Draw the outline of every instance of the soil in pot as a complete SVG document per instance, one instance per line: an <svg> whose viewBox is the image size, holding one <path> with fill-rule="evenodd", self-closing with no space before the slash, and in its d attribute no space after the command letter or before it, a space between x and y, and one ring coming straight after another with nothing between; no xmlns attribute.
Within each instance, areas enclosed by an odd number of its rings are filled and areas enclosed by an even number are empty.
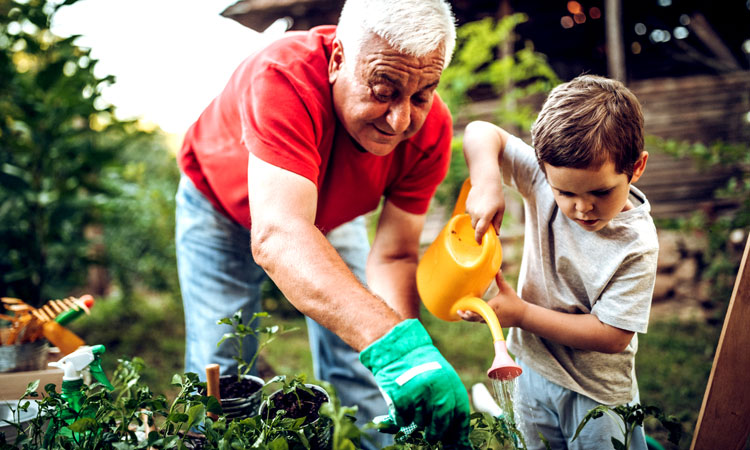
<svg viewBox="0 0 750 450"><path fill-rule="evenodd" d="M308 440L310 448L321 450L331 448L332 422L328 417L319 417L319 410L322 405L329 401L329 397L323 388L316 385L306 384L311 393L299 388L285 394L282 389L272 393L260 408L261 421L275 418L283 410L283 417L287 419L299 419L304 418L301 428ZM291 439L299 439L295 434Z"/></svg>
<svg viewBox="0 0 750 450"><path fill-rule="evenodd" d="M257 379L244 377L238 379L237 375L225 375L220 377L219 389L221 399L229 399L249 397L261 389L262 384L257 381Z"/></svg>
<svg viewBox="0 0 750 450"><path fill-rule="evenodd" d="M286 411L284 417L295 418L300 418L305 417L303 425L309 424L318 418L318 411L321 405L329 401L328 397L321 391L313 389L311 394L298 388L296 396L294 392L286 393L279 392L270 399L269 417L276 417L277 411L282 410Z"/></svg>

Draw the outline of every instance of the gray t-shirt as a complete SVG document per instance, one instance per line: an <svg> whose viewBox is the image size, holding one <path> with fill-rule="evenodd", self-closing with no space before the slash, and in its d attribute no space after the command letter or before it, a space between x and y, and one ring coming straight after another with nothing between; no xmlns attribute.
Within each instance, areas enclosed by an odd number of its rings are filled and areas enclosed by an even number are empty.
<svg viewBox="0 0 750 450"><path fill-rule="evenodd" d="M631 185L629 198L635 207L619 214L599 232L586 231L562 213L556 205L551 188L539 166L533 149L518 138L512 136L507 143L503 157L503 175L505 184L518 190L524 199L525 221L524 249L517 291L521 299L552 310L576 314L594 314L602 323L641 334L647 330L657 265L658 246L657 233L650 214L650 205L642 192ZM637 390L634 364L637 347L637 333L623 353L611 354L575 349L537 336L519 328L511 328L508 337L508 349L529 366L552 382L589 397L602 404L615 405L631 402Z"/></svg>

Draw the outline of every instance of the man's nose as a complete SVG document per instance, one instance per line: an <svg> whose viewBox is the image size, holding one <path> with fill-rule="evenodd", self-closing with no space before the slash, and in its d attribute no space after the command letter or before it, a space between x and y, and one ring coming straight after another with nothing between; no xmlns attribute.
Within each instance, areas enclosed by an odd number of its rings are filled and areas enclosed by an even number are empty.
<svg viewBox="0 0 750 450"><path fill-rule="evenodd" d="M411 106L408 100L401 100L403 101L396 102L391 105L386 118L387 122L394 132L398 134L407 130L410 125L411 119Z"/></svg>

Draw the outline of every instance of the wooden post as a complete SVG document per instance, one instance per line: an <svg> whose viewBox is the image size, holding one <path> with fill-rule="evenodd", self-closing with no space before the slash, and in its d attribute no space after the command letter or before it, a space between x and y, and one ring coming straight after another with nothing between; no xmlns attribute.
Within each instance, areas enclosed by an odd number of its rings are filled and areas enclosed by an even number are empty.
<svg viewBox="0 0 750 450"><path fill-rule="evenodd" d="M605 10L606 40L608 72L609 77L622 82L626 82L626 74L622 24L622 5L621 0L605 0Z"/></svg>
<svg viewBox="0 0 750 450"><path fill-rule="evenodd" d="M724 323L691 446L693 450L716 449L730 450L744 448L750 431L750 379L748 375L750 368L750 263L749 259L750 247L750 236L748 238Z"/></svg>
<svg viewBox="0 0 750 450"><path fill-rule="evenodd" d="M221 403L220 388L220 366L217 364L208 364L205 369L206 370L207 386L207 395L215 397ZM209 412L207 415L215 421L218 417L214 414Z"/></svg>

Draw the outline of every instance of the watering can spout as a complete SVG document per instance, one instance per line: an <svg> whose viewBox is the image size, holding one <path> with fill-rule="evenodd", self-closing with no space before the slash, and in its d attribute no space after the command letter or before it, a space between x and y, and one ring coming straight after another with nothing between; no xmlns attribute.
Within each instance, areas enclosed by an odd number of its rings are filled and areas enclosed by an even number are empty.
<svg viewBox="0 0 750 450"><path fill-rule="evenodd" d="M494 341L495 357L491 366L487 373L489 378L504 381L513 379L521 375L522 371L521 367L516 364L510 356L507 350L506 342L503 340L498 341Z"/></svg>
<svg viewBox="0 0 750 450"><path fill-rule="evenodd" d="M491 226L484 235L481 243L477 243L469 215L464 213L466 199L471 186L468 178L463 185L452 217L435 240L425 252L417 267L417 287L421 298L426 308L435 316L445 321L459 321L458 310L469 310L481 315L490 328L495 344L496 358L488 373L491 378L508 380L520 376L521 370L508 355L500 323L494 311L481 297L490 285L500 268L502 260L502 251L500 243Z"/></svg>

